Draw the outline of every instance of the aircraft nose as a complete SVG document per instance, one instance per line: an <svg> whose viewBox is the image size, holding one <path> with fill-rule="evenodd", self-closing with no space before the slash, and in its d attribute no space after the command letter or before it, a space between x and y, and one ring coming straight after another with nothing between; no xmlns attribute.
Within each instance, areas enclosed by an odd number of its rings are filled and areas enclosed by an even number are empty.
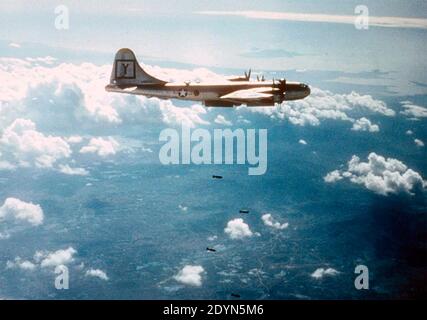
<svg viewBox="0 0 427 320"><path fill-rule="evenodd" d="M299 95L300 99L303 99L311 94L311 90L309 86L303 83L300 83L299 88Z"/></svg>
<svg viewBox="0 0 427 320"><path fill-rule="evenodd" d="M311 94L311 90L309 86L308 85L305 91L305 97L309 96Z"/></svg>

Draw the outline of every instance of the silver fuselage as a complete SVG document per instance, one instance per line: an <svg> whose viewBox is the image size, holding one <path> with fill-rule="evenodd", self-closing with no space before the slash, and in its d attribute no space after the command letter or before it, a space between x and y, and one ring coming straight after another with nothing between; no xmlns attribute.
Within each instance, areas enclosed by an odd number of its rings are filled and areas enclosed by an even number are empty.
<svg viewBox="0 0 427 320"><path fill-rule="evenodd" d="M231 106L245 104L249 106L269 106L273 105L277 102L302 99L306 97L310 94L310 90L308 86L298 82L286 82L286 88L283 93L281 101L274 98L267 98L255 103L242 101L225 101L220 97L239 90L245 90L257 88L271 88L272 91L277 90L277 85L272 81L263 81L259 82L251 81L227 81L222 83L176 83L154 84L146 84L134 86L118 86L113 84L107 85L106 90L112 92L116 92L143 95L149 97L156 97L162 99L173 99L197 101L201 101L207 106Z"/></svg>

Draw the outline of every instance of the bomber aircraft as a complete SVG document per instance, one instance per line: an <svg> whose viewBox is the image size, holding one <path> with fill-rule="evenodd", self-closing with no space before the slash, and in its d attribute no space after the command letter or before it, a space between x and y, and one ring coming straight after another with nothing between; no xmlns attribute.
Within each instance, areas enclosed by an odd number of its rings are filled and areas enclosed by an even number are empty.
<svg viewBox="0 0 427 320"><path fill-rule="evenodd" d="M112 72L110 82L105 88L108 92L115 92L156 97L162 99L177 99L184 100L199 101L208 107L232 107L241 105L252 106L273 106L277 103L280 104L284 101L303 99L310 94L310 87L304 83L287 81L283 79L269 81L258 77L257 81L250 81L250 71L241 77L224 79L222 83L187 82L183 83L167 82L150 75L142 69L137 60L135 55L130 49L122 48L116 53Z"/></svg>

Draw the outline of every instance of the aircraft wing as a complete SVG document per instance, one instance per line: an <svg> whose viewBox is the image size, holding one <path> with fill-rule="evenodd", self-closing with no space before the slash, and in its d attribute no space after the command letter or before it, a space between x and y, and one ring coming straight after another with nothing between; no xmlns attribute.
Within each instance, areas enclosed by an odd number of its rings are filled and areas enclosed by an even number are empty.
<svg viewBox="0 0 427 320"><path fill-rule="evenodd" d="M278 90L276 88L262 87L258 88L248 89L242 90L238 90L227 94L220 97L220 99L225 100L234 100L238 101L243 100L248 101L254 101L272 97L273 96L272 91Z"/></svg>

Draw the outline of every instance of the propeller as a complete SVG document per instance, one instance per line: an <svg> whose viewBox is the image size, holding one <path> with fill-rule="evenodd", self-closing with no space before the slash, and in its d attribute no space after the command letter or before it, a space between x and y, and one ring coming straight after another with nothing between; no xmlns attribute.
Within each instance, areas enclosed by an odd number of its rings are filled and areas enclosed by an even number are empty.
<svg viewBox="0 0 427 320"><path fill-rule="evenodd" d="M259 81L264 82L265 80L265 78L263 74L260 79L259 75L257 75L257 81Z"/></svg>
<svg viewBox="0 0 427 320"><path fill-rule="evenodd" d="M286 84L286 79L279 79L277 84L274 78L273 79L273 88L277 88L279 89L279 93L274 95L274 98L275 102L280 103L282 103L284 100L287 87Z"/></svg>
<svg viewBox="0 0 427 320"><path fill-rule="evenodd" d="M244 72L245 78L248 82L250 79L251 73L251 69L249 69L247 73L246 71Z"/></svg>

